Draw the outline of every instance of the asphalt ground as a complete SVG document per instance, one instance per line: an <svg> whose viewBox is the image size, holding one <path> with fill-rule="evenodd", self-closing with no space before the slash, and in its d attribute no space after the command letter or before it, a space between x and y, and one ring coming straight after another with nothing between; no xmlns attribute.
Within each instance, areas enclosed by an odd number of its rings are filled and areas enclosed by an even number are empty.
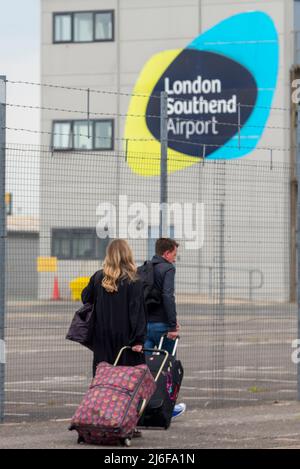
<svg viewBox="0 0 300 469"><path fill-rule="evenodd" d="M132 450L147 449L146 453L140 453L140 458L145 458L147 463L153 450L159 451L174 450L178 455L178 449L187 450L189 455L193 456L193 449L300 449L300 403L284 401L278 404L270 403L258 405L254 407L239 407L228 409L191 409L175 421L168 430L143 430L142 438L132 440L132 447L77 445L76 432L67 431L69 420L22 423L7 423L0 426L0 449L87 449L104 450L111 456L115 455L114 451L119 450L125 455L130 455ZM195 456L195 462L204 464L201 453ZM98 462L102 462L101 456ZM231 460L234 455L230 455Z"/></svg>
<svg viewBox="0 0 300 469"><path fill-rule="evenodd" d="M227 305L223 310L214 305L189 303L178 305L178 315L181 326L181 336L178 355L184 366L185 374L179 398L187 404L187 415L201 421L202 412L209 410L219 411L262 404L297 400L297 368L290 358L293 352L292 343L297 337L297 319L295 307L288 305ZM38 422L54 419L68 419L72 416L91 380L92 354L79 345L65 340L65 336L75 310L79 307L79 303L63 302L17 302L9 304L5 325L7 356L5 376L5 423L36 422L38 428Z"/></svg>

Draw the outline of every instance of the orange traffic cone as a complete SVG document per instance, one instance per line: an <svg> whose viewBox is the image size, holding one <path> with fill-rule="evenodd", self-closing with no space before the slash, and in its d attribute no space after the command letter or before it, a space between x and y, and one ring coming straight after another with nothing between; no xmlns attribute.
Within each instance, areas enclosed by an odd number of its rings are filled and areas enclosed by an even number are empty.
<svg viewBox="0 0 300 469"><path fill-rule="evenodd" d="M52 300L60 300L60 295L59 291L58 278L59 277L55 276L54 279L53 291Z"/></svg>

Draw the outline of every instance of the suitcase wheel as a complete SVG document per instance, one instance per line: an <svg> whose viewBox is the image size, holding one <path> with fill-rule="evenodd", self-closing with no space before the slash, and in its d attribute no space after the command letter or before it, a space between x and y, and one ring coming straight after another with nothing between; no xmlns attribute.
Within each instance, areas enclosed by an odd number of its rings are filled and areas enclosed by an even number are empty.
<svg viewBox="0 0 300 469"><path fill-rule="evenodd" d="M77 444L85 443L85 441L83 437L81 436L79 436L77 440Z"/></svg>
<svg viewBox="0 0 300 469"><path fill-rule="evenodd" d="M124 438L126 439L121 439L121 443L123 446L130 447L131 445L131 438Z"/></svg>

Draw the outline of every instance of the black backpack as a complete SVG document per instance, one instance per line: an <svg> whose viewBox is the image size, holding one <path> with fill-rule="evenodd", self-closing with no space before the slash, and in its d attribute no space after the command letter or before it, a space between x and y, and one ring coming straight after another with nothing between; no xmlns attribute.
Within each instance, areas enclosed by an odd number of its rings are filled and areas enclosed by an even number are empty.
<svg viewBox="0 0 300 469"><path fill-rule="evenodd" d="M139 266L137 270L139 277L143 284L144 290L144 298L146 306L153 304L160 304L162 299L161 291L155 287L154 278L154 264L150 261L145 261L143 265Z"/></svg>

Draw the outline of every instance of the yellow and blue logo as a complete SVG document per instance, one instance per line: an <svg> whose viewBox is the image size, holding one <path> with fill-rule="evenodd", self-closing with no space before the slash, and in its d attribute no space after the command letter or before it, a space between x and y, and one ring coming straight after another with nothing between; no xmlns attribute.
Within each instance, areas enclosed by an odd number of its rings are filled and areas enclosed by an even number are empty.
<svg viewBox="0 0 300 469"><path fill-rule="evenodd" d="M242 157L254 150L263 133L269 115L277 80L279 47L278 36L273 20L263 12L256 11L233 15L194 39L185 49L164 51L152 57L145 65L136 83L129 106L125 129L125 138L129 143L127 161L130 167L135 173L145 176L160 175L160 91L166 91L168 98L168 172L176 171L197 163L204 157L208 159L229 159Z"/></svg>

